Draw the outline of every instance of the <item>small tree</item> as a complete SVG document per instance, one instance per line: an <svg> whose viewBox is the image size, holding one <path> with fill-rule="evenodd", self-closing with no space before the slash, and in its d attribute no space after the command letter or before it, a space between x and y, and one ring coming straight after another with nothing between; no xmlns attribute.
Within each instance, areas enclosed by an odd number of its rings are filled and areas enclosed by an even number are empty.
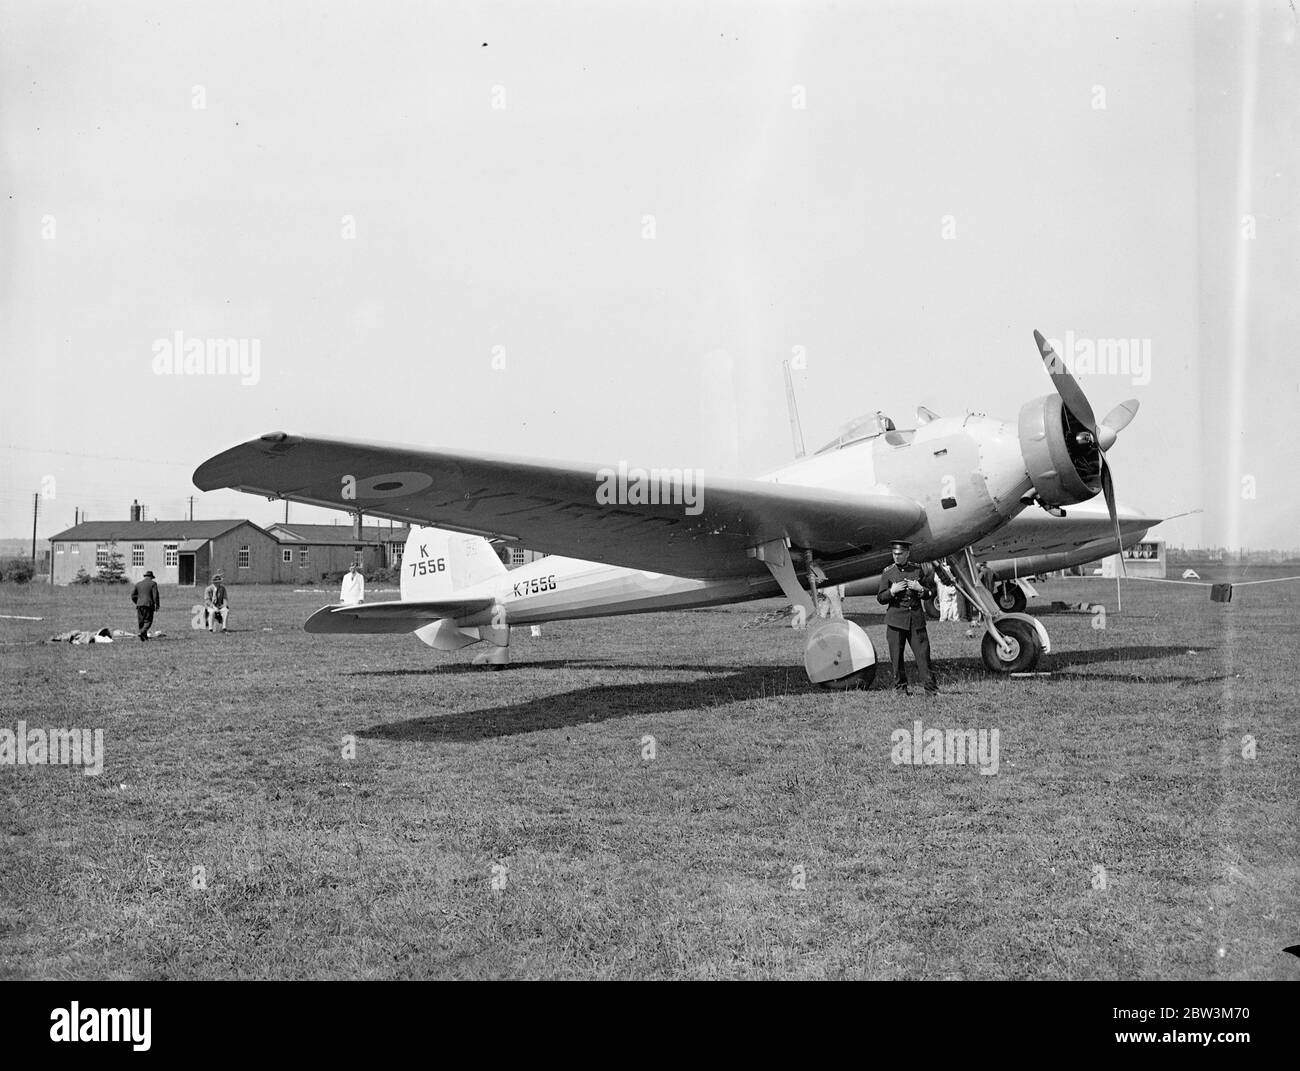
<svg viewBox="0 0 1300 1071"><path fill-rule="evenodd" d="M29 559L13 558L0 565L0 580L17 583L28 583L35 574L35 566Z"/></svg>
<svg viewBox="0 0 1300 1071"><path fill-rule="evenodd" d="M87 585L91 583L92 579L83 567L79 567L78 571L73 579L72 583L80 585Z"/></svg>
<svg viewBox="0 0 1300 1071"><path fill-rule="evenodd" d="M100 583L111 583L116 584L127 583L122 555L117 550L117 545L115 541L109 544L109 551L106 563L100 566L96 581Z"/></svg>

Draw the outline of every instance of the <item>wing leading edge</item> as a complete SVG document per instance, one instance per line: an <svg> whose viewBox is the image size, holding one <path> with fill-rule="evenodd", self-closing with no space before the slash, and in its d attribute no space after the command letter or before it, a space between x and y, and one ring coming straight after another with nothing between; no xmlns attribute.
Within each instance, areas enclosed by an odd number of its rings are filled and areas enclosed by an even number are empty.
<svg viewBox="0 0 1300 1071"><path fill-rule="evenodd" d="M888 494L844 492L758 480L612 466L411 448L406 446L273 433L228 449L199 465L192 479L201 490L228 488L337 509L360 509L369 515L514 540L534 550L678 576L703 579L766 575L766 567L746 553L751 547L780 538L830 559L865 552L913 532L924 522L924 509L912 499ZM643 499L651 486L658 501L636 501L638 484Z"/></svg>

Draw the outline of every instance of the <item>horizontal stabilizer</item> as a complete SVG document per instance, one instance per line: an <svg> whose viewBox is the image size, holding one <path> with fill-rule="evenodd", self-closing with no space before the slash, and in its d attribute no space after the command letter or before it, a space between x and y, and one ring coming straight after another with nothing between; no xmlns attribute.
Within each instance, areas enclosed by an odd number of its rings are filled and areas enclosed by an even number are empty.
<svg viewBox="0 0 1300 1071"><path fill-rule="evenodd" d="M431 601L393 601L372 603L328 605L318 610L304 623L304 630L310 633L362 633L381 634L411 632L431 622L446 619L461 619L490 609L495 601L490 598L460 599L451 598Z"/></svg>

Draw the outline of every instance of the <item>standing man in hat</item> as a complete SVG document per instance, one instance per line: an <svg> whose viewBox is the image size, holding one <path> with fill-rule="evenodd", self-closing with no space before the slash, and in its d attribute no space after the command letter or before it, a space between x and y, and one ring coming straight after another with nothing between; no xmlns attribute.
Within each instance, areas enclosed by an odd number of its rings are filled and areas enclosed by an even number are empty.
<svg viewBox="0 0 1300 1071"><path fill-rule="evenodd" d="M216 621L220 619L222 632L228 632L228 600L226 587L224 586L222 573L218 571L212 576L210 584L205 588L204 595L205 615L207 619L209 631L216 632Z"/></svg>
<svg viewBox="0 0 1300 1071"><path fill-rule="evenodd" d="M931 569L910 562L910 542L895 539L891 544L893 563L883 571L877 601L888 607L886 618L888 646L894 674L894 690L908 693L903 661L905 640L911 646L923 687L928 694L937 694L938 690L929 662L929 646L923 600L935 598L935 579Z"/></svg>
<svg viewBox="0 0 1300 1071"><path fill-rule="evenodd" d="M152 571L146 571L141 579L132 589L131 600L136 606L137 614L138 635L141 641L146 641L153 622L155 611L160 609L159 589Z"/></svg>

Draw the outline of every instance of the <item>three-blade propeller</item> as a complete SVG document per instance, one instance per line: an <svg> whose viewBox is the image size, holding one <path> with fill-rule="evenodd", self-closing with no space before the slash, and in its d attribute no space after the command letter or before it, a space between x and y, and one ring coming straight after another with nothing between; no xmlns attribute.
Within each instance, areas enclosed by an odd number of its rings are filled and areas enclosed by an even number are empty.
<svg viewBox="0 0 1300 1071"><path fill-rule="evenodd" d="M1087 444L1082 437L1087 434L1098 450L1101 487L1115 531L1121 570L1123 570L1122 537L1118 516L1114 486L1111 470L1106 458L1106 452L1114 443L1118 435L1131 421L1139 408L1138 400L1130 399L1118 404L1099 424L1085 394L1064 363L1041 333L1035 329L1034 336L1047 370L1066 408L1076 421L1089 430L1080 433L1080 442Z"/></svg>

